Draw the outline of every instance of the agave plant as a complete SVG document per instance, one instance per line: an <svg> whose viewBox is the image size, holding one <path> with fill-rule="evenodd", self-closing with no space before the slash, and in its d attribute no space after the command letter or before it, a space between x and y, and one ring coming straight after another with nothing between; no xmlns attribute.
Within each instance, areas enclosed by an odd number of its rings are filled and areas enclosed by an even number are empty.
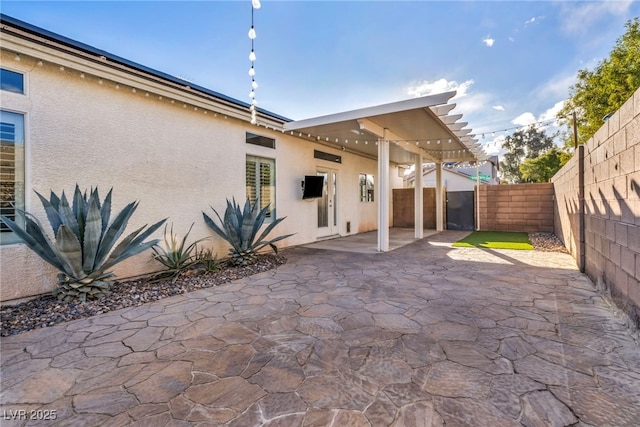
<svg viewBox="0 0 640 427"><path fill-rule="evenodd" d="M205 239L200 239L185 247L187 239L191 231L194 224L193 223L183 238L179 240L177 235L173 231L173 223L168 236L167 233L167 227L165 224L164 235L164 246L156 245L152 247L154 253L153 258L165 266L170 273L174 276L174 282L181 272L198 262L195 251L197 252L197 244Z"/></svg>
<svg viewBox="0 0 640 427"><path fill-rule="evenodd" d="M270 246L276 254L277 248L274 243L291 236L292 234L284 235L267 240L266 237L279 223L283 221L286 217L276 219L266 227L262 233L258 234L265 220L269 205L259 210L258 202L252 205L248 198L242 210L234 198L231 203L227 198L227 205L223 219L213 207L211 207L218 219L221 225L217 224L213 219L203 212L204 221L213 231L229 243L232 247L229 251L231 264L238 266L254 264L258 251L266 246Z"/></svg>
<svg viewBox="0 0 640 427"><path fill-rule="evenodd" d="M17 213L23 220L25 225L20 225L5 216L1 216L2 221L31 249L45 261L59 270L58 286L53 293L62 301L84 301L101 297L109 294L114 274L108 270L120 262L147 249L156 244L159 240L143 241L164 223L166 219L153 224L144 231L146 225L136 230L127 236L117 245L115 244L124 231L130 218L138 206L138 202L129 203L110 223L112 191L111 189L101 204L97 187L83 195L76 184L72 205L70 205L64 192L59 198L52 190L49 200L36 191L41 201L54 234L55 241L48 237L41 223L33 215L17 209Z"/></svg>

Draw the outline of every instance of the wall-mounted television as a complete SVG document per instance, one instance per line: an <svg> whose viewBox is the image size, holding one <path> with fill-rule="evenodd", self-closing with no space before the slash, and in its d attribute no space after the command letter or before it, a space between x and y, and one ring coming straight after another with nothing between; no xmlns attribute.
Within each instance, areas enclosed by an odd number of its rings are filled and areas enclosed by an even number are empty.
<svg viewBox="0 0 640 427"><path fill-rule="evenodd" d="M303 184L303 194L302 198L305 199L319 198L323 196L324 176L306 175Z"/></svg>

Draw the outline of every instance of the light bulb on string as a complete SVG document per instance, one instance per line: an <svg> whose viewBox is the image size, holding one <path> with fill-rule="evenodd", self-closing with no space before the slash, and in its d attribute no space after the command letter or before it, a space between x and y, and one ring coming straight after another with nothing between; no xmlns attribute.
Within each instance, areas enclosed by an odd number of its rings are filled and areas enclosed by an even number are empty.
<svg viewBox="0 0 640 427"><path fill-rule="evenodd" d="M248 37L253 40L254 39L256 38L256 32L254 27L252 25L248 33Z"/></svg>
<svg viewBox="0 0 640 427"><path fill-rule="evenodd" d="M252 80L252 84L251 85L253 89L257 89L258 87L258 85L256 81L254 80Z"/></svg>
<svg viewBox="0 0 640 427"><path fill-rule="evenodd" d="M260 0L252 0L252 7L255 9L260 9L261 5Z"/></svg>
<svg viewBox="0 0 640 427"><path fill-rule="evenodd" d="M251 77L255 76L255 70L253 66L252 66L249 71L248 73Z"/></svg>
<svg viewBox="0 0 640 427"><path fill-rule="evenodd" d="M250 54L249 55L249 60L253 62L254 61L256 60L256 56L254 50L251 50Z"/></svg>
<svg viewBox="0 0 640 427"><path fill-rule="evenodd" d="M255 99L255 93L253 90L249 93L249 97L253 99L254 97Z"/></svg>

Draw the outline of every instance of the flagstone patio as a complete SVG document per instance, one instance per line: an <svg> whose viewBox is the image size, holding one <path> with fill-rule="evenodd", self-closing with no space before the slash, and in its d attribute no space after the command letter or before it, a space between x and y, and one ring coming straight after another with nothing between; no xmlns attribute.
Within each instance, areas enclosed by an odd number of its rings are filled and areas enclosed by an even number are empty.
<svg viewBox="0 0 640 427"><path fill-rule="evenodd" d="M387 253L361 253L299 247L283 251L289 262L275 270L225 285L2 339L2 388L0 396L2 426L24 425L273 426L440 426L635 426L640 425L640 346L567 254L530 251L484 250L449 246L465 233L445 231Z"/></svg>

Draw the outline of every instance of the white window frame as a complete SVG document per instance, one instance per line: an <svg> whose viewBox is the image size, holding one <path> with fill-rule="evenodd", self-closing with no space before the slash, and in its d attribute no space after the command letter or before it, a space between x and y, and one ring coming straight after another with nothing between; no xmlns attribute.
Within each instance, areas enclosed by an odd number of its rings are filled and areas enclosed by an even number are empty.
<svg viewBox="0 0 640 427"><path fill-rule="evenodd" d="M14 188L15 193L13 199L14 205L16 209L27 210L27 202L26 198L27 190L27 157L28 153L27 148L27 113L20 111L16 111L4 108L0 108L1 112L23 117L20 125L22 125L21 151L21 164L17 164L20 160L14 158L14 182L17 182ZM19 243L22 241L10 231L6 230L0 232L0 245L5 245ZM14 216L15 221L20 223L21 221L19 216ZM17 171L19 177L17 180L15 176Z"/></svg>

